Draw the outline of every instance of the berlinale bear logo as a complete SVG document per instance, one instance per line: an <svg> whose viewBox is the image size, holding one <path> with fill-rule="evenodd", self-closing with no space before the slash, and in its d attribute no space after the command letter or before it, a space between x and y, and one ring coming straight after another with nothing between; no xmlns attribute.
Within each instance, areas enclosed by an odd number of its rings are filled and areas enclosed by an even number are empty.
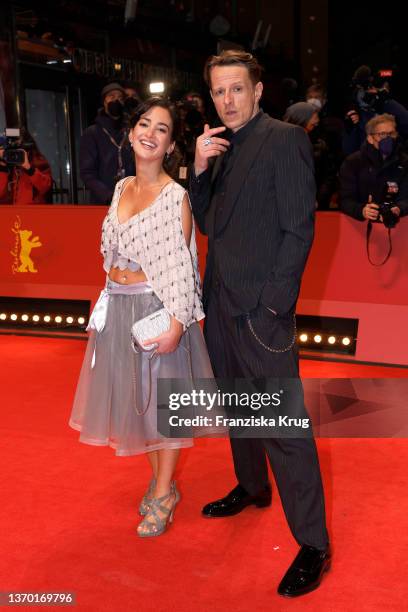
<svg viewBox="0 0 408 612"><path fill-rule="evenodd" d="M33 233L31 230L21 229L21 220L19 216L17 216L17 220L14 224L14 228L11 229L15 235L15 242L13 250L11 252L14 258L12 269L13 273L23 273L27 272L36 273L38 272L30 255L33 248L37 248L42 246L38 236L31 238Z"/></svg>

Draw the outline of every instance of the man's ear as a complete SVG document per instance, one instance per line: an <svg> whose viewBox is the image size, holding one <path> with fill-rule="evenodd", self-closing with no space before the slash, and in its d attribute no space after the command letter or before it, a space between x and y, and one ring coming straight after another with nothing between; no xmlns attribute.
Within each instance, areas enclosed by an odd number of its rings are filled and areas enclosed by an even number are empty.
<svg viewBox="0 0 408 612"><path fill-rule="evenodd" d="M255 98L256 102L259 102L263 92L263 84L262 82L258 82L255 87Z"/></svg>
<svg viewBox="0 0 408 612"><path fill-rule="evenodd" d="M368 144L374 145L374 140L373 136L369 134L368 136L367 134L367 141L370 143Z"/></svg>

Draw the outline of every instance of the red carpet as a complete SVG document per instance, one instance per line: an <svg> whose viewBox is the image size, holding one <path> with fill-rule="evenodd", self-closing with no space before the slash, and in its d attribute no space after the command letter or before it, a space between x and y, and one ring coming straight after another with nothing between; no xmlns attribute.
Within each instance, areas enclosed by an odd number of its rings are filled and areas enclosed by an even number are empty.
<svg viewBox="0 0 408 612"><path fill-rule="evenodd" d="M203 440L183 455L178 477L183 499L175 514L175 523L163 537L143 540L134 535L138 519L136 508L148 478L146 457L115 458L111 449L90 447L78 443L78 434L66 426L85 344L80 341L25 337L0 336L2 406L2 554L0 558L0 591L75 591L78 611L148 611L248 612L252 610L297 610L331 612L399 611L407 610L408 446L407 439L366 439L318 440L318 444L326 492L329 528L335 554L332 569L318 591L296 600L285 600L276 595L276 586L298 549L289 532L277 493L270 509L250 509L231 519L207 520L200 518L200 506L235 486L228 444L225 440ZM408 376L408 370L304 361L301 366L304 376Z"/></svg>

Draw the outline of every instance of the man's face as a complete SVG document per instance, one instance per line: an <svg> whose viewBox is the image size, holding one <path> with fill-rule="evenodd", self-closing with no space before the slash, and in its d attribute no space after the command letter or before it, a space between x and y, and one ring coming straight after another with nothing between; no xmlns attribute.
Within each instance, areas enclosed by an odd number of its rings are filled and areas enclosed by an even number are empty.
<svg viewBox="0 0 408 612"><path fill-rule="evenodd" d="M107 94L104 98L103 103L105 112L108 112L108 104L111 102L117 101L118 100L123 103L124 99L124 95L122 91L118 90L113 90Z"/></svg>
<svg viewBox="0 0 408 612"><path fill-rule="evenodd" d="M367 141L371 144L377 149L379 149L379 142L385 138L390 137L397 138L398 134L396 130L396 126L391 122L387 121L378 124L375 129L374 133L367 135Z"/></svg>
<svg viewBox="0 0 408 612"><path fill-rule="evenodd" d="M263 85L259 81L255 86L250 78L247 67L238 64L229 66L216 66L211 69L210 77L211 81L211 95L218 115L224 125L228 128L235 132L244 126L256 115L259 110L259 101L262 93Z"/></svg>

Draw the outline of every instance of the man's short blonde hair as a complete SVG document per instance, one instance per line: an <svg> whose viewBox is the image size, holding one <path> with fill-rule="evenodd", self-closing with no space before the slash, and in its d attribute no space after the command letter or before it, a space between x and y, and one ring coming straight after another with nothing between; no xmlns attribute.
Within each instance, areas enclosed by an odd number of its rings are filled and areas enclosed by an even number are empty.
<svg viewBox="0 0 408 612"><path fill-rule="evenodd" d="M376 129L379 124L387 122L393 124L396 130L396 120L394 116L385 112L384 114L378 115L374 117L368 121L365 127L366 133L367 135L371 135L376 132Z"/></svg>

